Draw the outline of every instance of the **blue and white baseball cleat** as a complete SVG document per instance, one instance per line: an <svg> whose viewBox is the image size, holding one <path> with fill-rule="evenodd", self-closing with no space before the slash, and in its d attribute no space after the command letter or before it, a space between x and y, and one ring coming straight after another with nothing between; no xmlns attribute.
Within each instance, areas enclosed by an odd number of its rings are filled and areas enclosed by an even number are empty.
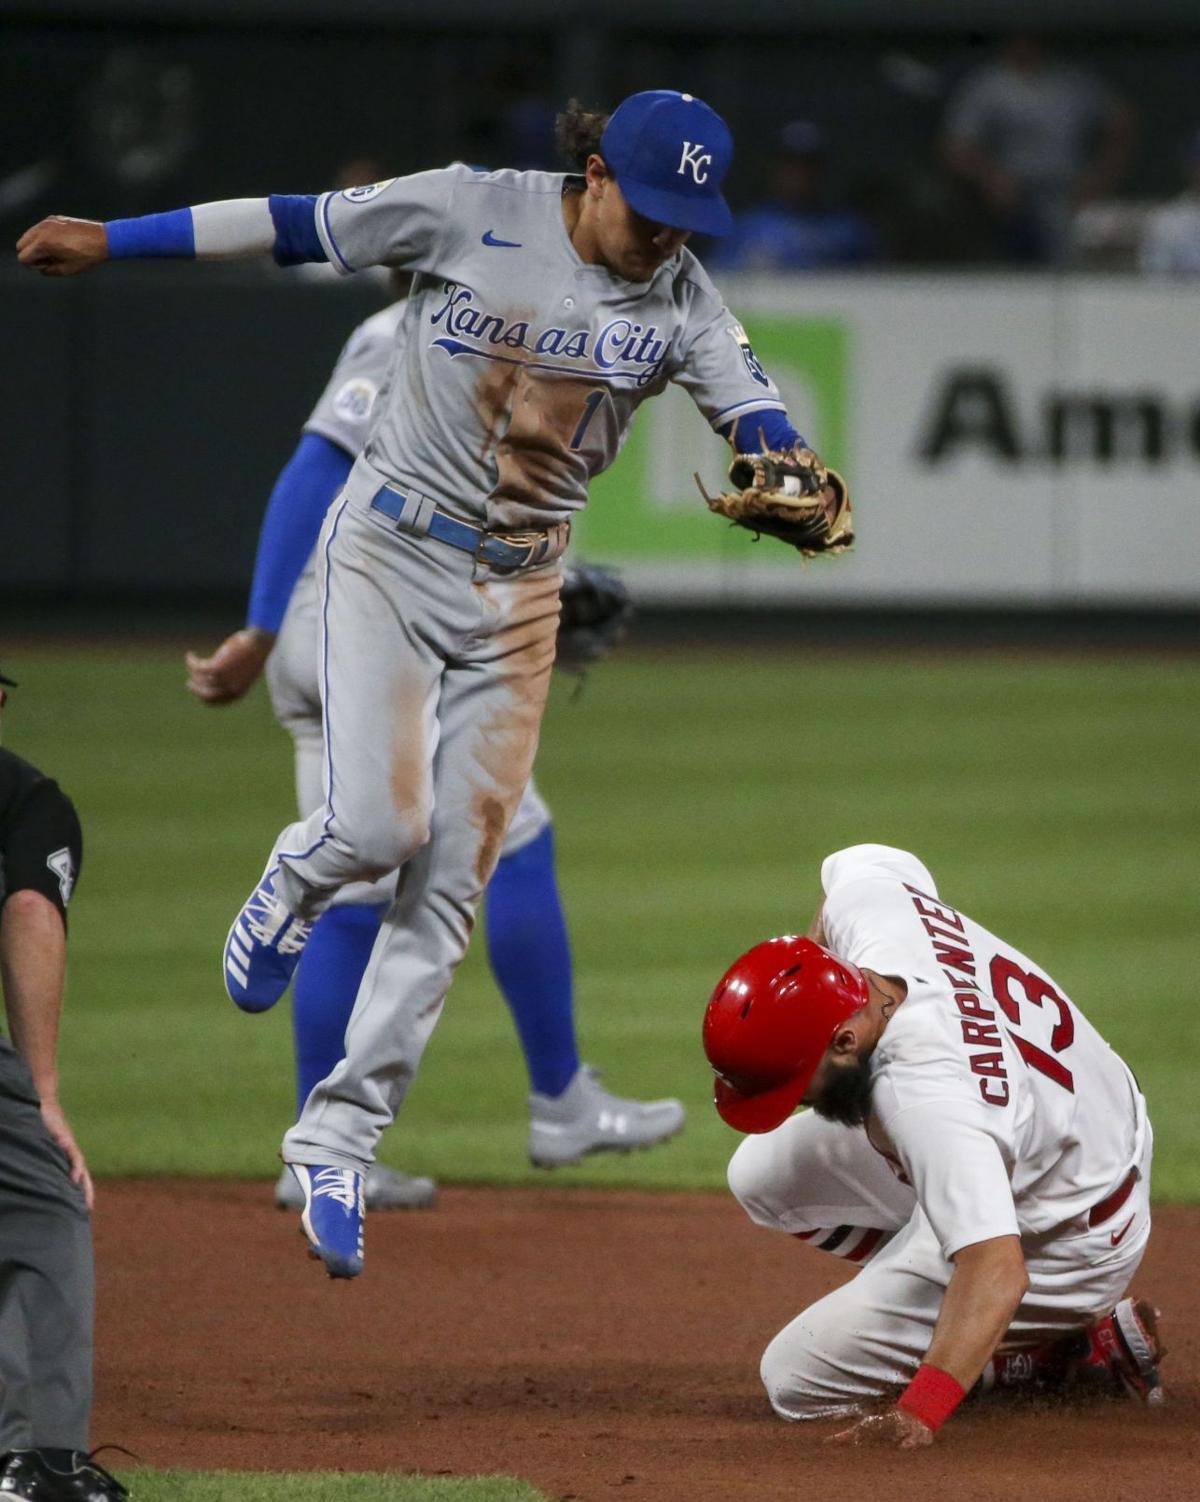
<svg viewBox="0 0 1200 1502"><path fill-rule="evenodd" d="M271 866L242 908L229 931L224 950L223 974L227 992L238 1007L247 1012L262 1012L273 1006L287 989L313 925L294 916L275 891L273 876L279 867Z"/></svg>
<svg viewBox="0 0 1200 1502"><path fill-rule="evenodd" d="M353 1170L332 1166L293 1163L289 1165L304 1195L301 1224L313 1255L323 1261L331 1278L351 1279L362 1273L364 1258L364 1175Z"/></svg>

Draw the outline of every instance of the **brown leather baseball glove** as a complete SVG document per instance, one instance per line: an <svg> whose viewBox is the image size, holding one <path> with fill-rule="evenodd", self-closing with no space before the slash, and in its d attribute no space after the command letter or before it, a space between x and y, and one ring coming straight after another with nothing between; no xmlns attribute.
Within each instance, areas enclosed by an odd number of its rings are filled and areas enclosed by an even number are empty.
<svg viewBox="0 0 1200 1502"><path fill-rule="evenodd" d="M853 518L848 487L841 475L825 466L813 450L798 445L791 450L737 455L728 468L732 490L709 496L698 476L696 480L710 509L757 534L770 535L797 548L806 558L846 552L854 542Z"/></svg>

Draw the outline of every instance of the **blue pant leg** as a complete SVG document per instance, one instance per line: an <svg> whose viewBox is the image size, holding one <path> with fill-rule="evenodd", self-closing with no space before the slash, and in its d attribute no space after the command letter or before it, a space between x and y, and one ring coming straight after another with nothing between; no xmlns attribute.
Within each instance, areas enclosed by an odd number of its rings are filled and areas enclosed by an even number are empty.
<svg viewBox="0 0 1200 1502"><path fill-rule="evenodd" d="M533 1091L553 1097L562 1093L578 1070L579 1060L573 1015L573 970L565 916L557 881L552 827L547 827L533 840L500 860L486 892L485 920L486 942L492 970L513 1016L523 1050Z"/></svg>
<svg viewBox="0 0 1200 1502"><path fill-rule="evenodd" d="M293 996L293 1023L298 1107L301 1111L315 1083L327 1077L345 1055L344 1034L386 905L343 905L329 910L315 923L296 974Z"/></svg>

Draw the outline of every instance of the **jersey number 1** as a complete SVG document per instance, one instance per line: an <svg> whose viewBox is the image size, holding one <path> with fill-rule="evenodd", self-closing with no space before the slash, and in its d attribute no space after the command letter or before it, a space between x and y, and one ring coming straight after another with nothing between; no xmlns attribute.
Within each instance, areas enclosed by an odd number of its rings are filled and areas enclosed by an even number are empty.
<svg viewBox="0 0 1200 1502"><path fill-rule="evenodd" d="M1008 1020L1015 1026L1020 1025L1020 1001L1014 994L1014 985L1019 987L1025 1000L1039 1007L1048 1001L1057 1009L1058 1019L1051 1033L1050 1054L1009 1029L1010 1034L1025 1063L1074 1094L1074 1075L1055 1055L1061 1054L1073 1042L1075 1030L1073 1017L1065 999L1041 976L1025 971L1003 956L995 955L990 966L990 980L992 992L997 1004Z"/></svg>
<svg viewBox="0 0 1200 1502"><path fill-rule="evenodd" d="M582 414L573 435L569 446L572 451L578 451L582 444L585 433L595 413L605 397L605 392L602 388L592 391L587 397Z"/></svg>

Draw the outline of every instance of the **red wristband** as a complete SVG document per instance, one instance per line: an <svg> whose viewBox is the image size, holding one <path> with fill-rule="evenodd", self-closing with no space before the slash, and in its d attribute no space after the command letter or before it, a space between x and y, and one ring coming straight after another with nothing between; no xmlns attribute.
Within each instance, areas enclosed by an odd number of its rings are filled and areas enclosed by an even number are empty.
<svg viewBox="0 0 1200 1502"><path fill-rule="evenodd" d="M965 1396L965 1390L957 1380L939 1368L923 1363L897 1403L898 1407L910 1413L931 1431L936 1432L959 1405Z"/></svg>

